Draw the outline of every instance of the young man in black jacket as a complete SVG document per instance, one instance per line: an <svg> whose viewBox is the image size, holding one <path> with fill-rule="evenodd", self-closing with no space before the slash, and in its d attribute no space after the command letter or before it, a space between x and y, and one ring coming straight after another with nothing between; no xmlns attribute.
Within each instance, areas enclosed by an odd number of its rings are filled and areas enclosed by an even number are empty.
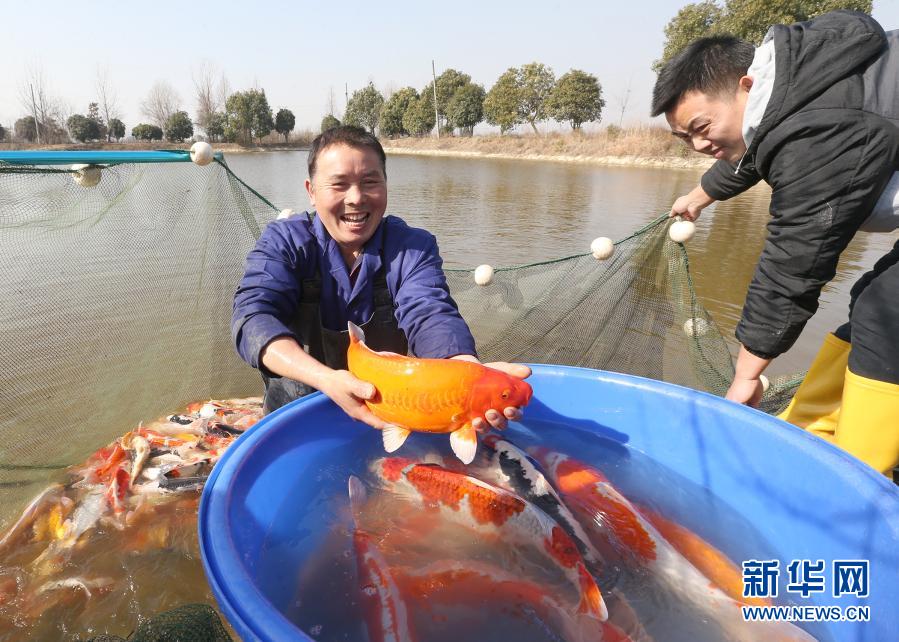
<svg viewBox="0 0 899 642"><path fill-rule="evenodd" d="M763 179L772 187L768 235L735 333L741 346L728 399L754 406L762 394L760 375L772 359L790 348L817 307L821 287L835 276L838 257L858 230L893 231L899 223L899 32L886 33L869 15L839 10L803 23L772 27L760 48L731 37L703 38L691 44L662 69L655 85L652 115L665 114L673 133L698 151L718 158L695 189L675 201L671 212L693 221L708 204L735 196ZM852 288L849 321L827 338L797 394L781 417L833 442L885 474L899 463L899 243Z"/></svg>

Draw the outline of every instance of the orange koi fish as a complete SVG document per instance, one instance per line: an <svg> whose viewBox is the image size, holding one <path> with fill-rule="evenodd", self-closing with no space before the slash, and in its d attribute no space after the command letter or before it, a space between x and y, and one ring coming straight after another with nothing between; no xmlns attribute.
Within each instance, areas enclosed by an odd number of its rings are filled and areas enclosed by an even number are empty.
<svg viewBox="0 0 899 642"><path fill-rule="evenodd" d="M372 642L414 642L416 638L411 627L411 620L404 600L385 559L377 547L373 537L358 527L359 514L366 495L365 488L358 478L350 476L348 486L350 501L356 526L353 535L362 605L369 638Z"/></svg>
<svg viewBox="0 0 899 642"><path fill-rule="evenodd" d="M483 418L487 410L526 406L532 397L532 388L528 383L497 370L472 362L447 359L423 359L385 352L374 352L365 345L362 330L349 322L350 344L347 354L348 369L357 378L373 384L377 390L376 398L365 403L373 414L389 424L381 433L386 452L393 452L400 448L412 431L450 434L451 447L458 458L466 464L473 460L477 447L476 432L472 425L474 419Z"/></svg>
<svg viewBox="0 0 899 642"><path fill-rule="evenodd" d="M689 561L718 587L733 599L744 604L762 606L770 605L771 601L765 598L743 597L743 579L741 570L722 552L685 527L669 520L656 512L641 506L639 511L679 553Z"/></svg>
<svg viewBox="0 0 899 642"><path fill-rule="evenodd" d="M0 540L0 555L5 555L11 550L22 544L31 541L34 535L34 528L40 518L52 512L62 502L64 489L61 484L53 484L40 493L29 505L24 511L22 515L8 530Z"/></svg>
<svg viewBox="0 0 899 642"><path fill-rule="evenodd" d="M601 472L579 461L541 447L529 451L537 458L568 504L580 517L595 545L602 546L612 537L618 549L626 548L632 557L627 560L638 568L646 570L669 591L691 604L705 616L720 627L726 639L738 642L754 642L761 639L772 641L815 641L812 636L789 622L745 622L740 608L744 600L733 600L673 547L651 523L622 495L611 484Z"/></svg>
<svg viewBox="0 0 899 642"><path fill-rule="evenodd" d="M579 596L580 601L575 610L603 621L607 619L608 613L599 588L586 568L577 546L564 529L550 517L514 493L490 485L478 479L431 464L419 464L403 458L383 458L372 463L373 471L387 489L420 504L422 508L436 510L448 521L483 535L499 537L505 545L533 550L560 571Z"/></svg>

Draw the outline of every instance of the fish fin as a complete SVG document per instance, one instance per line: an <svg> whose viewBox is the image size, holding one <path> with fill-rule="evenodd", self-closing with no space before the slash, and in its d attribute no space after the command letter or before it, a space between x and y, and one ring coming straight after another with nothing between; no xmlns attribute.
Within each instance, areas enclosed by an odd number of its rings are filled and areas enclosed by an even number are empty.
<svg viewBox="0 0 899 642"><path fill-rule="evenodd" d="M358 326L351 321L348 321L348 330L351 343L356 343L358 342L365 343L365 336L364 332L361 327Z"/></svg>
<svg viewBox="0 0 899 642"><path fill-rule="evenodd" d="M452 449L455 454L463 463L467 465L471 463L475 456L477 448L477 443L476 432L470 423L466 423L464 426L450 433L450 441Z"/></svg>
<svg viewBox="0 0 899 642"><path fill-rule="evenodd" d="M586 613L604 622L608 619L608 610L599 588L583 564L579 563L577 567L581 589L581 600L578 611L581 613Z"/></svg>
<svg viewBox="0 0 899 642"><path fill-rule="evenodd" d="M385 451L389 453L393 453L400 448L411 433L410 430L393 425L387 424L382 430L382 438Z"/></svg>
<svg viewBox="0 0 899 642"><path fill-rule="evenodd" d="M359 478L351 474L348 481L348 493L354 519L360 514L363 505L367 498L367 492L365 486Z"/></svg>

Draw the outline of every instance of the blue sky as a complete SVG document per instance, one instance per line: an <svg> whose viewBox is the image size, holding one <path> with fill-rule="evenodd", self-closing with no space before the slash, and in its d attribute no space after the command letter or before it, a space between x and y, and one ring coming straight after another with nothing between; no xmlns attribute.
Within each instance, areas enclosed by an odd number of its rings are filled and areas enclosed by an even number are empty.
<svg viewBox="0 0 899 642"><path fill-rule="evenodd" d="M156 80L168 80L181 96L182 108L194 115L195 101L192 77L204 62L224 73L232 89L263 87L273 108L287 107L297 115L297 128L316 128L327 109L329 92L332 88L338 109L343 110L345 84L351 92L371 81L383 91L410 85L420 90L430 79L432 58L439 72L449 67L463 71L488 89L504 69L536 60L548 65L559 75L574 67L598 76L606 101L603 123L618 123L624 97L628 96L623 124L647 122L653 75L649 65L661 54L664 26L686 2L675 0L492 3L458 0L448 3L408 2L311 2L155 1L14 2L1 1L4 52L0 59L0 124L7 126L24 113L19 96L28 68L41 68L52 93L64 99L74 112L84 113L95 94L97 67L105 69L128 130L142 120L140 104ZM899 0L874 0L874 16L888 29L899 28Z"/></svg>

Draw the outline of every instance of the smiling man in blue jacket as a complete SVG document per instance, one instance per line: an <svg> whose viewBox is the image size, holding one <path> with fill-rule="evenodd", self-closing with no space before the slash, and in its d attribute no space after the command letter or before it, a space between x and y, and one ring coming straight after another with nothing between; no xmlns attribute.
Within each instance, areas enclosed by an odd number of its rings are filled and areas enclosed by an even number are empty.
<svg viewBox="0 0 899 642"><path fill-rule="evenodd" d="M301 396L319 389L352 417L380 429L385 424L370 412L364 402L376 392L372 384L358 380L346 368L349 320L364 329L370 348L427 358L452 358L477 361L474 340L449 293L435 237L426 231L409 226L397 216L385 216L387 204L386 156L377 138L360 128L344 126L325 131L313 141L309 154L306 187L314 211L270 223L247 258L246 270L234 298L232 334L241 358L262 372L265 388L264 411L269 412ZM521 418L517 407L487 411L488 423L502 429L508 420ZM527 366L494 362L491 366L522 378L531 374Z"/></svg>
<svg viewBox="0 0 899 642"><path fill-rule="evenodd" d="M890 232L899 226L899 32L886 32L869 15L838 10L798 24L772 26L760 47L727 36L704 38L691 44L661 70L654 91L652 115L665 114L673 133L698 151L719 159L703 176L700 185L674 203L671 213L693 220L710 203L732 197L764 179L772 188L768 235L735 332L741 346L728 399L753 406L762 394L760 375L772 359L789 349L817 308L821 288L836 275L838 258L857 231ZM886 474L899 460L899 242L852 287L848 322L829 335L783 418L834 443Z"/></svg>

